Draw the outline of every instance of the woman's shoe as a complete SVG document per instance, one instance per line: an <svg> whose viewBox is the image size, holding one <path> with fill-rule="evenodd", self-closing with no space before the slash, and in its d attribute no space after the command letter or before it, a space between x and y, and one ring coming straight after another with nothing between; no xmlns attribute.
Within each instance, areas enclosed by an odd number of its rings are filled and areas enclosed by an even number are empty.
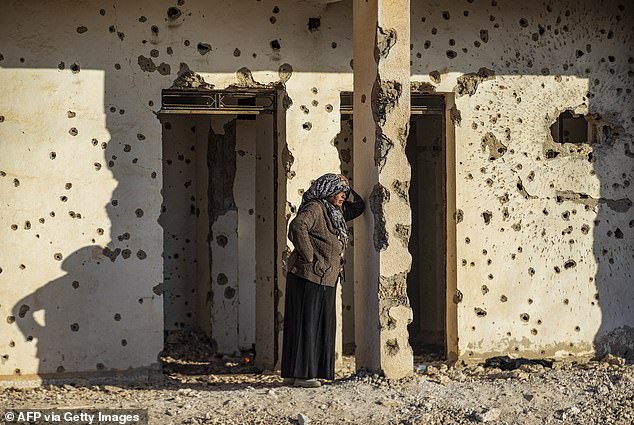
<svg viewBox="0 0 634 425"><path fill-rule="evenodd" d="M311 388L316 388L321 386L321 383L316 379L304 379L296 378L294 384L294 386L298 387Z"/></svg>
<svg viewBox="0 0 634 425"><path fill-rule="evenodd" d="M288 385L292 385L294 384L296 379L294 378L283 378L283 384Z"/></svg>

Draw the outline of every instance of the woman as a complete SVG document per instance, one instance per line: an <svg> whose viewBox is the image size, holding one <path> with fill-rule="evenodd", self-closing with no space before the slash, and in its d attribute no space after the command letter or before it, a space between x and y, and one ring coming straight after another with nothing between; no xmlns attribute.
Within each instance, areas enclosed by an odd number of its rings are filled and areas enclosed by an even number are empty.
<svg viewBox="0 0 634 425"><path fill-rule="evenodd" d="M285 382L304 387L320 387L320 383L316 378L334 380L334 352L336 325L335 299L336 285L343 270L343 257L349 238L346 222L358 217L364 210L365 204L359 195L351 189L346 177L334 174L325 174L317 179L304 194L297 215L289 225L289 237L295 248L289 257L286 287L281 375ZM345 201L351 193L355 202Z"/></svg>

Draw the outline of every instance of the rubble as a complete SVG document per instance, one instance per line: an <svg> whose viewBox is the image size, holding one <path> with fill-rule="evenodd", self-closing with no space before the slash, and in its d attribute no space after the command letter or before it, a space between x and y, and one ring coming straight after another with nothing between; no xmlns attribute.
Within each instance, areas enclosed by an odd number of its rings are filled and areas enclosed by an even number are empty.
<svg viewBox="0 0 634 425"><path fill-rule="evenodd" d="M165 350L162 354L163 380L135 383L108 382L99 384L48 385L27 389L0 389L0 409L38 406L61 407L73 406L147 408L151 424L240 424L244 423L325 424L355 423L362 424L471 424L475 423L514 424L534 423L617 424L631 423L634 419L634 365L610 354L599 361L539 364L521 359L497 359L484 364L465 364L443 361L434 356L416 357L413 376L399 380L392 380L371 371L355 371L354 358L345 355L334 382L327 382L319 389L296 388L284 384L277 371L258 371L250 360L254 353L246 352L236 357L216 355L209 341L198 333L181 331L167 336Z"/></svg>

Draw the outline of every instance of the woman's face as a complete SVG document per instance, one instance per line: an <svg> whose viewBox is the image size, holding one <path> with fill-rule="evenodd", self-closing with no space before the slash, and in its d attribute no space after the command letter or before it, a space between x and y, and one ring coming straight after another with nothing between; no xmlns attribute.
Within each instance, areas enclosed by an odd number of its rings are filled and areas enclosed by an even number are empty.
<svg viewBox="0 0 634 425"><path fill-rule="evenodd" d="M341 208L346 198L346 193L344 192L340 192L335 195L328 198L328 200L330 203L338 208Z"/></svg>

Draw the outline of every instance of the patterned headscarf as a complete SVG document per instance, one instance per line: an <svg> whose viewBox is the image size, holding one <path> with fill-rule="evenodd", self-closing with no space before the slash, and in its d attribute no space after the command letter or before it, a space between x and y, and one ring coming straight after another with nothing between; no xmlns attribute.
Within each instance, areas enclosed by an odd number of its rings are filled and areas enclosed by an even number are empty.
<svg viewBox="0 0 634 425"><path fill-rule="evenodd" d="M308 190L304 192L298 212L310 201L315 200L322 202L325 207L332 224L337 230L342 241L344 248L348 245L348 229L342 211L330 203L327 199L341 192L345 192L347 196L351 189L347 182L338 175L331 173L323 175L313 182Z"/></svg>

